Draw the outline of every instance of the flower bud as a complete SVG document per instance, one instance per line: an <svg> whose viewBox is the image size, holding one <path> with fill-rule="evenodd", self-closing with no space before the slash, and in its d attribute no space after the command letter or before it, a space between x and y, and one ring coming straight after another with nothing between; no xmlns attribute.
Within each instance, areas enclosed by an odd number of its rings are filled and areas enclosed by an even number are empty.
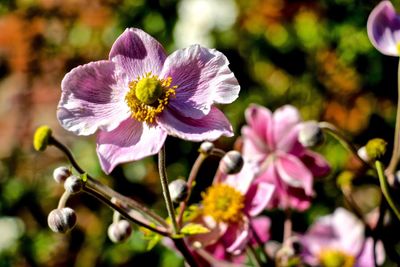
<svg viewBox="0 0 400 267"><path fill-rule="evenodd" d="M219 168L222 173L227 174L234 174L240 172L243 166L244 162L244 161L241 155L238 151L233 150L228 152L227 152L221 160L219 164Z"/></svg>
<svg viewBox="0 0 400 267"><path fill-rule="evenodd" d="M62 183L72 174L69 168L65 167L66 166L62 166L57 168L53 171L53 176L54 180L58 183Z"/></svg>
<svg viewBox="0 0 400 267"><path fill-rule="evenodd" d="M200 145L199 152L204 154L209 155L214 148L214 144L210 142L206 141L207 142L204 142Z"/></svg>
<svg viewBox="0 0 400 267"><path fill-rule="evenodd" d="M186 181L182 179L178 179L173 181L168 185L172 201L176 203L178 203L185 200L188 194L188 186Z"/></svg>
<svg viewBox="0 0 400 267"><path fill-rule="evenodd" d="M80 192L82 188L83 184L82 180L78 176L72 175L73 176L69 176L64 183L64 187L66 191L72 194L74 194Z"/></svg>
<svg viewBox="0 0 400 267"><path fill-rule="evenodd" d="M307 121L302 124L299 133L298 137L298 141L305 147L312 147L316 146L320 144L324 141L324 136L323 132L316 121Z"/></svg>
<svg viewBox="0 0 400 267"><path fill-rule="evenodd" d="M375 160L380 158L385 154L386 150L386 146L387 144L385 140L379 138L375 138L370 140L369 140L367 144L366 145L366 151L368 156L371 160Z"/></svg>
<svg viewBox="0 0 400 267"><path fill-rule="evenodd" d="M115 243L122 242L129 238L132 232L132 228L130 224L127 220L118 220L120 221L111 224L108 228L108 235L111 241Z"/></svg>
<svg viewBox="0 0 400 267"><path fill-rule="evenodd" d="M37 128L34 134L33 143L34 149L37 151L44 151L49 143L49 140L52 134L52 130L48 126L44 125Z"/></svg>
<svg viewBox="0 0 400 267"><path fill-rule="evenodd" d="M366 162L370 162L370 159L367 153L366 146L362 146L362 147L358 149L357 153L360 158L364 161Z"/></svg>
<svg viewBox="0 0 400 267"><path fill-rule="evenodd" d="M74 210L70 208L66 207L65 208L59 209L55 209L50 212L48 216L48 225L53 232L61 233L65 233L70 230L75 226L77 218Z"/></svg>

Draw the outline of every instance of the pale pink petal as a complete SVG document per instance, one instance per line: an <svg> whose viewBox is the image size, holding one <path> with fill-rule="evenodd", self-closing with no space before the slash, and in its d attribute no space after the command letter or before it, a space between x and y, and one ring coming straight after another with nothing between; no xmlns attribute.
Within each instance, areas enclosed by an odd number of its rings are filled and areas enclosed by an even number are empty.
<svg viewBox="0 0 400 267"><path fill-rule="evenodd" d="M275 186L269 183L262 182L259 180L258 182L254 182L251 186L246 195L246 203L245 210L251 217L256 216L262 212L266 207L271 199L275 190Z"/></svg>
<svg viewBox="0 0 400 267"><path fill-rule="evenodd" d="M262 216L251 219L250 224L251 222L251 241L254 245L260 243L258 242L265 243L270 239L270 234L271 222L270 218L269 218L265 216Z"/></svg>
<svg viewBox="0 0 400 267"><path fill-rule="evenodd" d="M255 143L262 150L266 153L275 150L275 142L273 138L273 128L274 128L271 111L265 107L253 104L246 109L245 114L246 121L248 125L254 132L255 136L249 136L249 139Z"/></svg>
<svg viewBox="0 0 400 267"><path fill-rule="evenodd" d="M293 106L289 105L285 105L277 109L273 114L273 126L274 124L273 133L273 137L275 142L278 149L283 151L290 152L295 144L299 142L297 140L299 130L300 130L299 124L301 121L300 112Z"/></svg>
<svg viewBox="0 0 400 267"><path fill-rule="evenodd" d="M296 157L292 155L288 154L284 154L278 156L275 162L276 167L280 177L285 183L292 187L303 188L306 194L310 196L313 195L313 177L311 173L301 161Z"/></svg>
<svg viewBox="0 0 400 267"><path fill-rule="evenodd" d="M317 153L308 150L304 150L304 152L301 156L300 158L304 165L311 171L313 176L316 177L321 177L327 175L330 171L330 166L325 159L325 158Z"/></svg>
<svg viewBox="0 0 400 267"><path fill-rule="evenodd" d="M114 74L115 68L114 63L107 61L98 61L83 65L75 68L65 75L61 85L62 91L61 98L57 110L57 116L60 123L64 128L79 135L89 135L94 133L98 129L109 131L114 129L125 119L130 115L129 109L124 100L124 96L128 88L126 88L118 82Z"/></svg>
<svg viewBox="0 0 400 267"><path fill-rule="evenodd" d="M367 29L368 35L370 40L377 50L386 55L393 56L399 56L398 45L400 41L400 17L396 13L396 11L390 1L381 1L373 10L370 15L368 19L367 25Z"/></svg>
<svg viewBox="0 0 400 267"><path fill-rule="evenodd" d="M162 78L172 77L172 85L177 85L176 93L176 97L171 99L169 105L184 116L197 119L202 117L210 112L212 104L217 103L227 104L233 102L238 96L240 87L234 75L228 67L229 63L226 57L221 53L213 49L208 49L198 45L194 45L187 48L176 51L167 58L160 76Z"/></svg>
<svg viewBox="0 0 400 267"><path fill-rule="evenodd" d="M361 251L364 241L364 232L365 228L363 223L352 213L343 208L337 208L334 213L332 219L332 224L338 236L337 237L340 242L340 245L343 250L348 252L353 255L357 255Z"/></svg>
<svg viewBox="0 0 400 267"><path fill-rule="evenodd" d="M182 116L182 115L171 109L164 110L157 120L159 124L168 134L185 140L194 141L206 141L204 140L213 141L223 135L229 137L233 136L232 126L231 125L223 113L217 107L212 107L210 112L205 116L199 119L194 119Z"/></svg>
<svg viewBox="0 0 400 267"><path fill-rule="evenodd" d="M250 236L250 232L249 223L247 219L242 221L244 222L234 224L230 224L223 237L222 236L222 241L226 247L226 251L235 255L237 255L241 253L246 246L249 240Z"/></svg>
<svg viewBox="0 0 400 267"><path fill-rule="evenodd" d="M241 130L242 135L243 139L243 146L242 150L243 156L244 157L249 160L260 163L263 162L270 153L270 152L263 140L261 140L254 130L251 128L247 126L243 126Z"/></svg>
<svg viewBox="0 0 400 267"><path fill-rule="evenodd" d="M199 245L202 247L206 247L210 245L214 244L224 235L228 228L228 224L221 222L222 223L217 223L212 217L208 216L197 216L192 222L197 223L203 225L209 229L210 231L207 233L197 235L189 236L188 238L189 242L195 245Z"/></svg>
<svg viewBox="0 0 400 267"><path fill-rule="evenodd" d="M358 257L356 262L355 267L373 267L375 266L374 261L374 256L373 252L374 248L374 243L373 238L370 237L365 240L363 249L362 249L361 253ZM381 241L378 241L375 250L376 250L377 262L378 265L382 265L384 263L385 259L385 253L383 245Z"/></svg>
<svg viewBox="0 0 400 267"><path fill-rule="evenodd" d="M97 137L97 152L101 166L105 173L109 173L113 170L115 166L121 163L138 160L151 155L157 154L163 145L167 135L163 130L156 126L150 127L143 123L138 122L134 119L128 118L119 125L121 126L110 132L100 131Z"/></svg>
<svg viewBox="0 0 400 267"><path fill-rule="evenodd" d="M223 175L220 182L227 184L234 188L240 192L244 195L246 195L253 181L257 167L252 164L248 162L245 162L243 166L241 171L237 174L229 175Z"/></svg>
<svg viewBox="0 0 400 267"><path fill-rule="evenodd" d="M127 75L128 82L143 76L147 73L151 72L154 75L159 75L166 58L166 54L161 44L151 36L139 29L133 28L129 28L122 33L115 42L112 47L109 55L109 59L116 63L119 71Z"/></svg>

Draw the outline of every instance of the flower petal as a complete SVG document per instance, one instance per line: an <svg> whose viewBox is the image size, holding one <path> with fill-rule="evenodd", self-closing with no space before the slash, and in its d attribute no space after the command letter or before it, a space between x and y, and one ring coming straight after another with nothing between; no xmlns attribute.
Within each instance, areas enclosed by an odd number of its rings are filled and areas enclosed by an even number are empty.
<svg viewBox="0 0 400 267"><path fill-rule="evenodd" d="M232 126L231 125L223 113L215 107L212 107L209 114L199 119L194 119L182 116L182 115L171 109L165 109L157 120L159 124L168 134L185 140L194 141L206 141L204 140L212 141L218 138L222 135L230 137L233 136Z"/></svg>
<svg viewBox="0 0 400 267"><path fill-rule="evenodd" d="M62 93L60 101L58 105L57 116L60 123L64 128L79 135L89 135L94 133L98 129L109 131L114 129L125 119L129 116L129 108L124 102L124 98L127 88L120 84L115 75L115 68L114 63L107 61L98 61L83 65L75 68L65 75L61 85L62 89Z"/></svg>
<svg viewBox="0 0 400 267"><path fill-rule="evenodd" d="M246 195L246 199L245 210L249 215L253 217L258 215L259 214L265 209L272 197L275 189L275 186L269 183L261 182L259 179L258 181L252 184L248 191Z"/></svg>
<svg viewBox="0 0 400 267"><path fill-rule="evenodd" d="M367 25L367 29L368 35L370 40L377 50L386 55L393 56L399 56L398 45L400 41L400 17L396 13L395 9L390 1L381 1L373 10L370 15L368 19Z"/></svg>
<svg viewBox="0 0 400 267"><path fill-rule="evenodd" d="M233 102L238 96L240 87L233 73L228 67L229 63L226 57L221 53L214 49L208 49L198 45L194 45L187 48L176 51L167 58L160 76L162 78L172 77L172 85L178 86L176 90L176 97L171 99L169 105L184 116L194 118L200 118L209 113L211 109L211 105L215 103L220 103L225 104Z"/></svg>
<svg viewBox="0 0 400 267"><path fill-rule="evenodd" d="M166 54L161 44L151 36L142 30L134 28L129 28L124 31L113 44L108 58L117 64L118 70L128 75L128 80L131 81L143 76L147 73L151 72L154 75L159 75L166 57Z"/></svg>
<svg viewBox="0 0 400 267"><path fill-rule="evenodd" d="M259 217L254 218L250 221L252 230L251 235L251 242L254 244L258 244L258 242L266 243L270 238L270 234L271 222L270 218L266 216L261 216ZM253 232L254 230L255 234ZM256 234L257 236L254 235Z"/></svg>
<svg viewBox="0 0 400 267"><path fill-rule="evenodd" d="M229 226L224 235L222 239L226 247L226 251L235 255L237 255L241 253L247 244L249 240L250 234L249 222L247 218L245 218L241 223L231 224Z"/></svg>
<svg viewBox="0 0 400 267"><path fill-rule="evenodd" d="M276 160L276 167L280 177L285 183L292 187L303 188L306 194L310 196L313 195L313 177L311 173L301 161L296 157L292 155L288 154L284 154L278 156Z"/></svg>
<svg viewBox="0 0 400 267"><path fill-rule="evenodd" d="M276 144L277 148L286 152L290 152L293 148L298 142L297 140L299 128L298 126L301 121L300 112L293 106L289 105L285 105L277 109L273 114L273 137Z"/></svg>
<svg viewBox="0 0 400 267"><path fill-rule="evenodd" d="M167 134L157 126L153 127L146 126L147 124L138 122L130 118L128 118L119 125L121 126L110 132L101 131L98 135L97 140L97 152L102 169L108 174L113 170L115 166L121 163L138 160L151 155L158 153L165 141Z"/></svg>
<svg viewBox="0 0 400 267"><path fill-rule="evenodd" d="M220 182L227 184L234 188L240 192L244 195L246 195L254 179L257 168L255 165L248 162L245 162L243 166L241 171L239 173L231 175L222 175L221 178Z"/></svg>
<svg viewBox="0 0 400 267"><path fill-rule="evenodd" d="M375 266L374 261L374 243L373 239L374 238L368 237L364 243L364 246L361 253L358 257L355 267L371 267ZM385 259L385 254L384 247L382 242L378 240L378 241L375 248L376 252L377 263L378 265L382 265L384 263Z"/></svg>
<svg viewBox="0 0 400 267"><path fill-rule="evenodd" d="M273 134L272 130L274 126L272 119L272 114L270 110L264 107L258 105L252 104L246 109L245 114L246 121L250 129L254 132L252 136L248 136L250 141L251 141L262 150L266 153L275 149L275 143L273 138Z"/></svg>
<svg viewBox="0 0 400 267"><path fill-rule="evenodd" d="M304 152L301 156L300 158L303 163L311 172L314 177L321 177L327 175L330 171L330 166L325 159L325 158L317 153L308 150L304 150Z"/></svg>

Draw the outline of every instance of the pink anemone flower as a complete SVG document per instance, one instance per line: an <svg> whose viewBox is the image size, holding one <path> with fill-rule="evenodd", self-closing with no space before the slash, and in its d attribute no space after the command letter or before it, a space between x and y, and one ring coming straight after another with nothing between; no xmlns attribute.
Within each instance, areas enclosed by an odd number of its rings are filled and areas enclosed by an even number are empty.
<svg viewBox="0 0 400 267"><path fill-rule="evenodd" d="M333 214L319 218L310 228L305 235L300 237L300 243L302 247L302 257L304 262L312 266L333 266L356 267L371 267L375 266L373 253L373 238L365 238L364 233L365 229L363 223L350 212L342 208L337 208ZM385 258L385 254L383 248L382 243L378 241L376 249L377 262L379 265L383 263Z"/></svg>
<svg viewBox="0 0 400 267"><path fill-rule="evenodd" d="M254 218L258 215L265 209L274 191L274 186L265 182L256 182L253 180L254 176L254 167L245 164L241 172L234 175L223 175L213 181L215 182L202 194L202 200L200 210L200 215L193 220L197 223L201 223L211 230L209 233L194 236L189 240L194 246L204 248L211 253L218 259L227 259L231 255L239 255L249 242L254 242L254 233L256 233L262 241L266 241L268 237L268 233L270 222L268 218L264 217Z"/></svg>
<svg viewBox="0 0 400 267"><path fill-rule="evenodd" d="M245 115L247 124L242 128L243 144L243 155L245 159L255 162L259 166L260 170L257 176L257 180L264 181L274 184L276 188L269 207L278 207L284 209L293 208L301 211L308 208L314 193L313 188L313 183L314 177L324 176L330 171L330 167L323 157L303 147L298 140L298 135L301 124L300 114L296 108L290 105L286 105L278 109L273 113L268 109L264 107L256 105L252 105L246 110Z"/></svg>
<svg viewBox="0 0 400 267"><path fill-rule="evenodd" d="M396 13L395 9L390 1L381 1L373 10L370 15L368 19L367 26L367 30L369 38L372 43L377 50L386 55L399 57L400 53L400 16Z"/></svg>
<svg viewBox="0 0 400 267"><path fill-rule="evenodd" d="M240 88L234 75L228 67L229 62L223 54L213 49L209 49L196 45L176 51L168 56L159 42L142 30L131 28L125 30L112 46L108 60L99 61L76 67L66 74L62 82L62 95L58 106L57 117L64 128L79 135L90 135L98 131L97 140L97 151L102 169L107 173L111 172L115 166L121 163L137 160L158 153L169 135L192 141L214 140L222 135L233 136L231 124L224 115L214 104L225 104L233 102L238 96Z"/></svg>

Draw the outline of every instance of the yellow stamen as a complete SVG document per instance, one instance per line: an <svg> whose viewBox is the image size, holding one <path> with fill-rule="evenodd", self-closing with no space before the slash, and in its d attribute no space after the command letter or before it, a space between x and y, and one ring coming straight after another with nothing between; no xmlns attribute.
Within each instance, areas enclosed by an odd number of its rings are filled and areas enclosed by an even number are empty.
<svg viewBox="0 0 400 267"><path fill-rule="evenodd" d="M214 218L215 221L219 222L223 222L232 223L240 221L242 217L242 211L245 205L244 204L245 199L243 195L238 191L234 188L228 185L220 183L222 184L216 184L209 187L205 193L203 191L202 195L203 201L202 200L203 207L203 211L204 215L208 215Z"/></svg>
<svg viewBox="0 0 400 267"><path fill-rule="evenodd" d="M153 75L149 72L143 77L129 83L129 92L125 95L125 100L132 113L132 117L138 121L153 124L157 115L159 115L165 108L169 102L170 97L174 96L177 86L171 86L172 80L171 76L165 79L159 79L158 76Z"/></svg>
<svg viewBox="0 0 400 267"><path fill-rule="evenodd" d="M355 257L344 252L340 250L334 249L323 249L319 254L319 259L322 267L353 267L355 263Z"/></svg>
<svg viewBox="0 0 400 267"><path fill-rule="evenodd" d="M400 43L399 41L396 45L397 51L400 55Z"/></svg>

